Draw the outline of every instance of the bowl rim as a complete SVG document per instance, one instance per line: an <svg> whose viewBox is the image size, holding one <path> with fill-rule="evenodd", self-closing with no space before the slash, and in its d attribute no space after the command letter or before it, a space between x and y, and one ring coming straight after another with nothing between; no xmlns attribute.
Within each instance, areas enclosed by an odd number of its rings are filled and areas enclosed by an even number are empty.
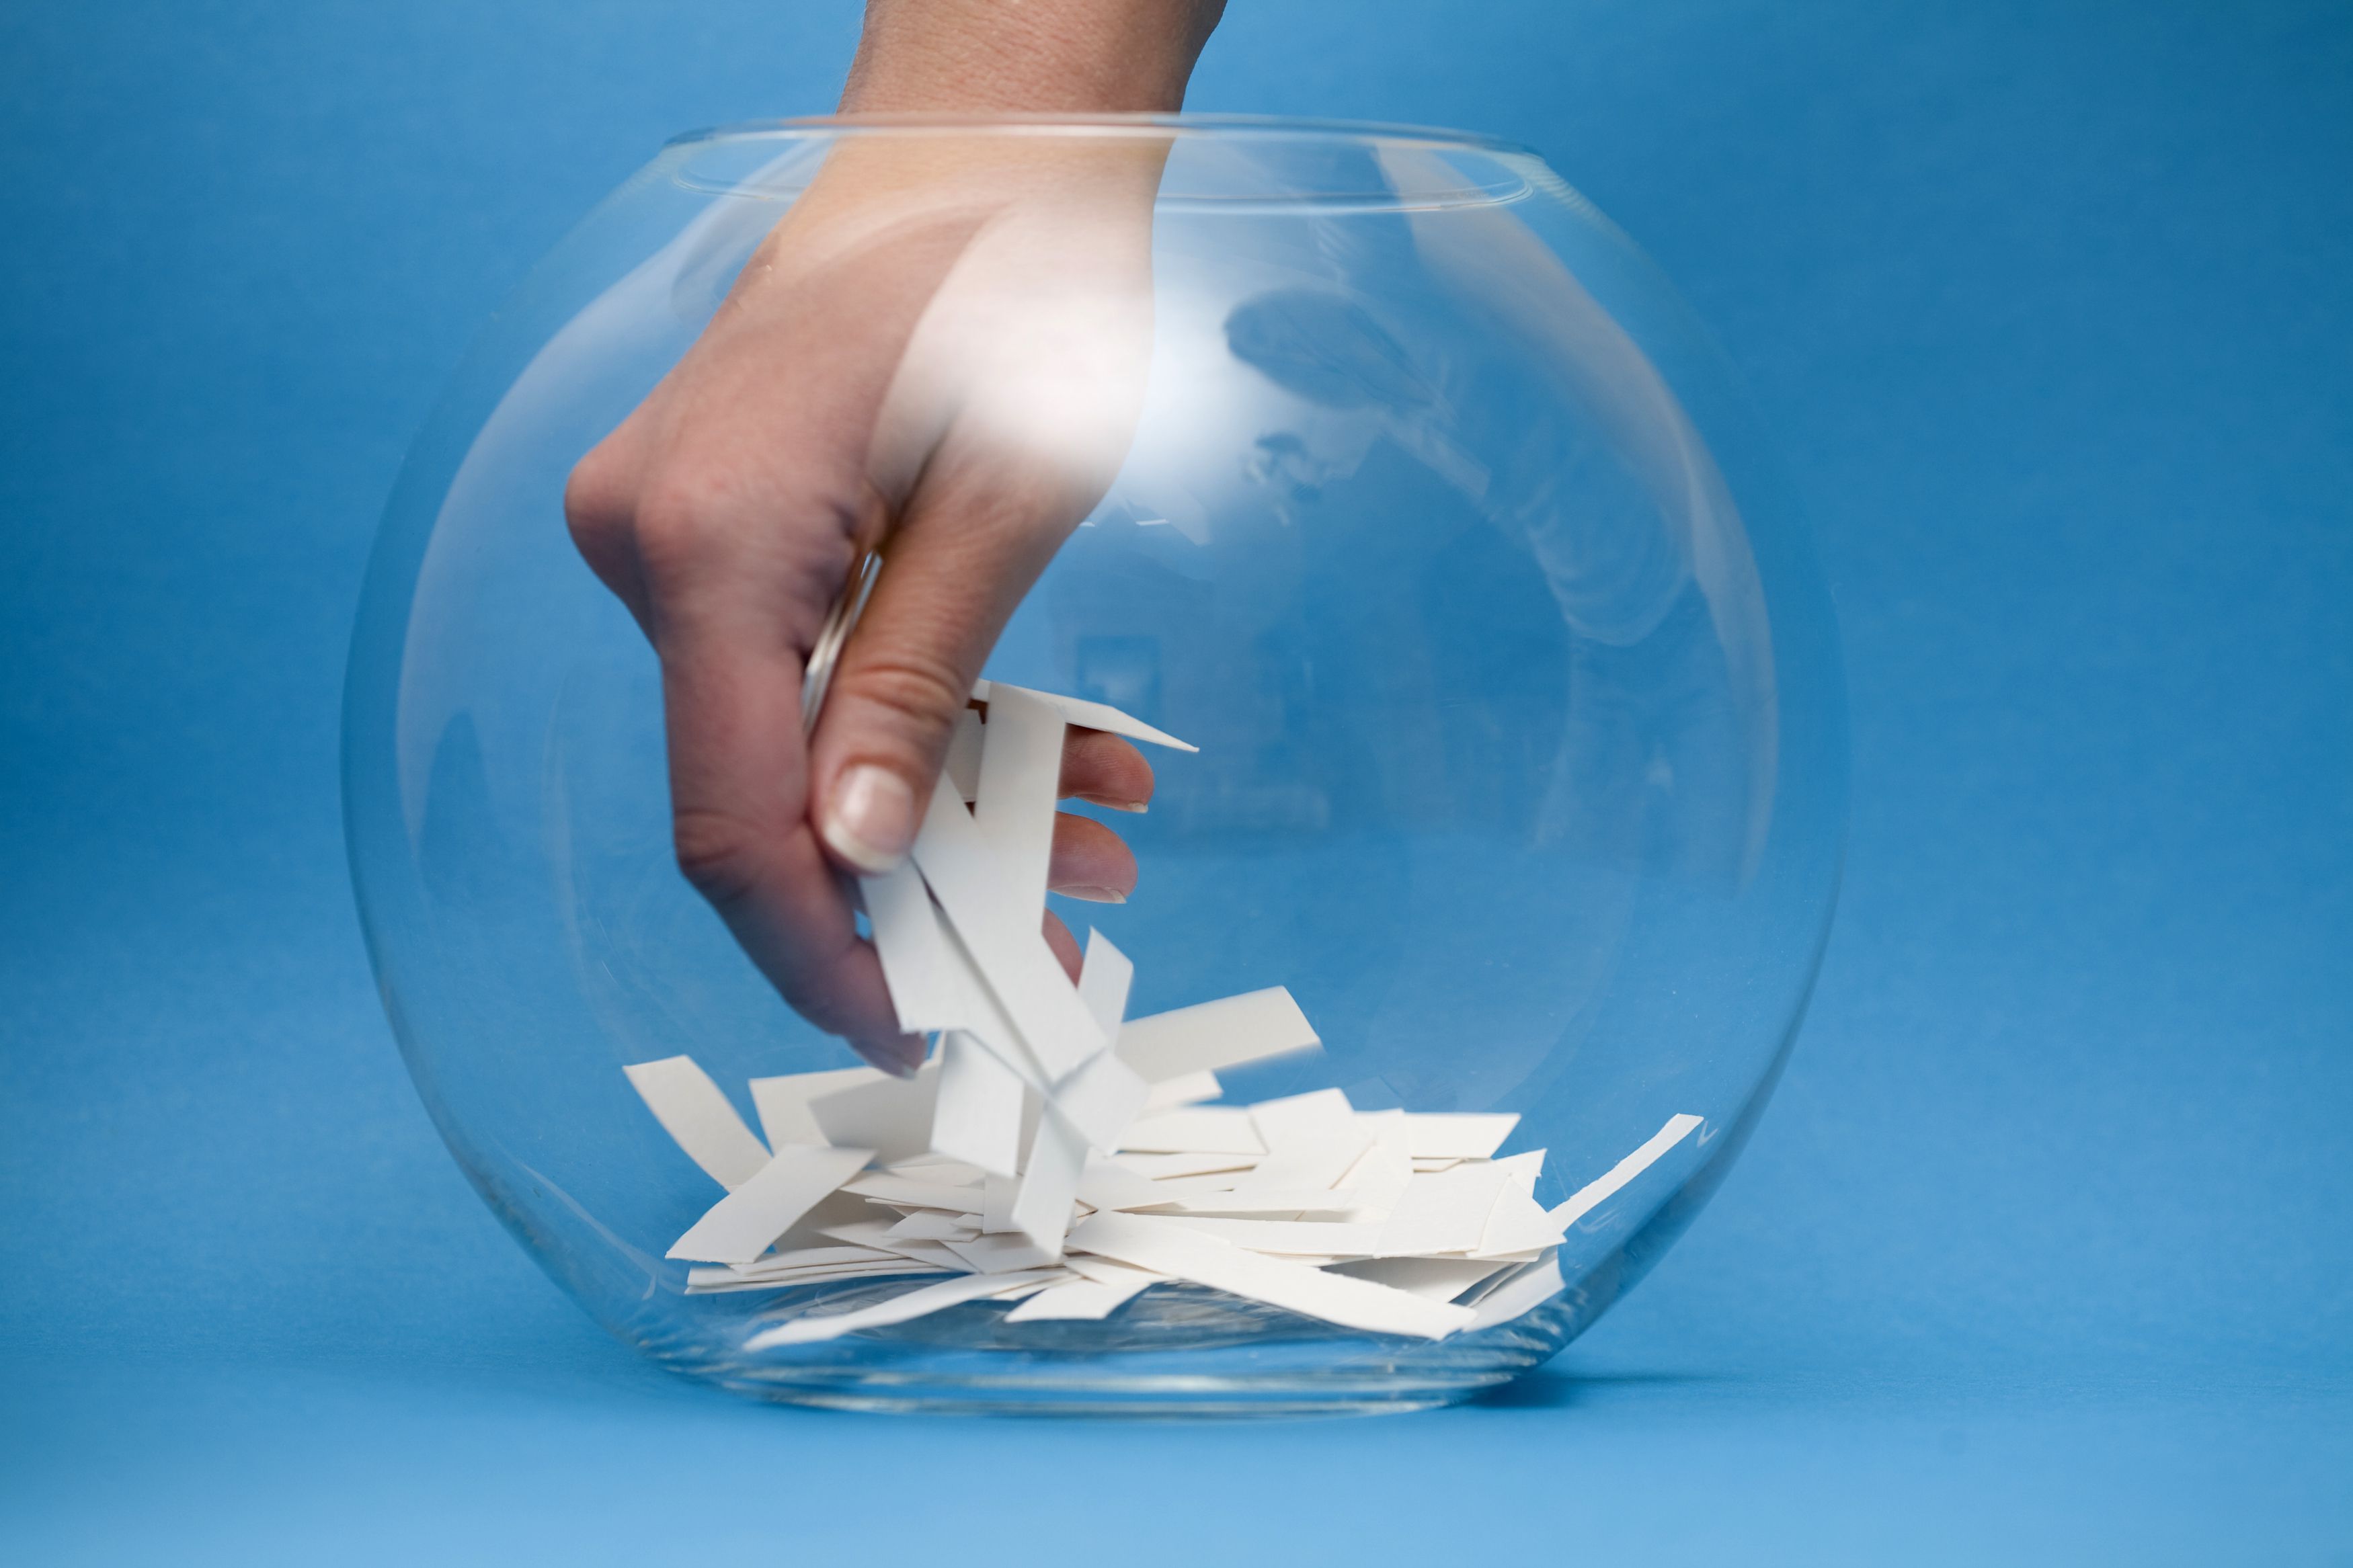
<svg viewBox="0 0 2353 1568"><path fill-rule="evenodd" d="M804 140L953 133L983 135L1218 139L1429 146L1508 155L1538 156L1530 146L1482 132L1409 123L1243 113L1032 113L963 111L801 116L727 122L679 133L663 143L670 148L732 141Z"/></svg>

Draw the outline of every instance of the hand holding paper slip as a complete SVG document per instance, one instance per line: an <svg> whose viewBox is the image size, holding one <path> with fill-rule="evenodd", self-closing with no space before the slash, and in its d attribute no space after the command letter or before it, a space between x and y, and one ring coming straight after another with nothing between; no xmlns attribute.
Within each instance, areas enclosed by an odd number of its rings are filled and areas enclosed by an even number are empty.
<svg viewBox="0 0 2353 1568"><path fill-rule="evenodd" d="M707 1074L686 1057L629 1067L628 1079L683 1152L728 1192L671 1247L670 1257L721 1266L691 1270L686 1289L702 1294L930 1273L935 1280L848 1311L793 1315L746 1342L753 1350L883 1328L972 1301L1017 1302L1006 1322L1102 1319L1155 1286L1181 1281L1372 1332L1439 1339L1530 1311L1561 1288L1553 1251L1567 1231L1682 1143L1702 1120L1680 1115L1581 1192L1548 1212L1533 1199L1544 1152L1493 1158L1519 1119L1510 1114L1360 1112L1335 1089L1246 1106L1224 1105L1217 1071L1321 1046L1290 992L1276 986L1131 1020L1124 1016L1134 964L1097 931L1074 984L1040 936L1055 780L1066 720L1160 745L1183 743L1102 705L983 683L991 714L954 752L909 865L862 883L873 939L902 1024L944 1037L930 1061L908 1079L859 1068L757 1079L749 1086L766 1142Z"/></svg>

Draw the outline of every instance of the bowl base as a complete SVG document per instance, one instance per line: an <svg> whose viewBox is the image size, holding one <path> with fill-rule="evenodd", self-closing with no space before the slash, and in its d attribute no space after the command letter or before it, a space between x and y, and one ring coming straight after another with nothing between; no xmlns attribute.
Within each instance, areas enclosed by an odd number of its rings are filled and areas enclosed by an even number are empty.
<svg viewBox="0 0 2353 1568"><path fill-rule="evenodd" d="M884 1287L813 1287L766 1300L757 1312L713 1311L697 1336L627 1336L670 1368L761 1400L887 1414L1039 1415L1157 1418L1311 1417L1399 1413L1455 1404L1508 1382L1552 1356L1588 1320L1566 1295L1505 1324L1435 1342L1361 1333L1196 1286L1159 1286L1103 1321L1008 1322L1006 1305L971 1302L908 1322L764 1352L743 1348L757 1331L819 1310L839 1311L888 1293Z"/></svg>

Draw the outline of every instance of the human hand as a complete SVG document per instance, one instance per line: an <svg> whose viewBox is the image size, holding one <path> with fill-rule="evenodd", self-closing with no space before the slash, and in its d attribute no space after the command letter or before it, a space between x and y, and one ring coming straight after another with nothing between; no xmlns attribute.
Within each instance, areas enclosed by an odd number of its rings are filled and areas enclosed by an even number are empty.
<svg viewBox="0 0 2353 1568"><path fill-rule="evenodd" d="M923 1047L898 1031L876 954L857 934L847 871L881 872L903 858L981 664L1021 596L1114 474L1139 406L1149 351L1149 235L1158 138L1060 146L1018 136L882 132L839 142L821 174L765 240L702 337L642 405L577 465L565 498L582 555L631 611L661 660L676 852L681 867L789 1003L881 1065L910 1071ZM804 742L800 697L804 663L857 552L870 547L888 561L834 672L819 724ZM1118 900L1134 887L1135 860L1116 836L1089 817L1057 818L1049 885L1072 896ZM1065 739L1063 795L1141 811L1154 788L1150 764L1123 739L1075 730ZM1050 914L1048 938L1075 968L1078 946Z"/></svg>

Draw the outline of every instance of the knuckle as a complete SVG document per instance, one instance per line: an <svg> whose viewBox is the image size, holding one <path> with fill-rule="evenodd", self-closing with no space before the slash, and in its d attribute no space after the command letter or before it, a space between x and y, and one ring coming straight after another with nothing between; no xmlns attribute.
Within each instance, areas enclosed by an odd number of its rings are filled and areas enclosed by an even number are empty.
<svg viewBox="0 0 2353 1568"><path fill-rule="evenodd" d="M907 647L869 652L841 675L842 694L877 710L892 730L923 745L943 741L969 698L971 686L945 658Z"/></svg>
<svg viewBox="0 0 2353 1568"><path fill-rule="evenodd" d="M681 808L673 813L673 854L682 876L712 904L723 906L742 901L752 895L767 878L768 863L761 835L750 824L729 813L703 808Z"/></svg>

